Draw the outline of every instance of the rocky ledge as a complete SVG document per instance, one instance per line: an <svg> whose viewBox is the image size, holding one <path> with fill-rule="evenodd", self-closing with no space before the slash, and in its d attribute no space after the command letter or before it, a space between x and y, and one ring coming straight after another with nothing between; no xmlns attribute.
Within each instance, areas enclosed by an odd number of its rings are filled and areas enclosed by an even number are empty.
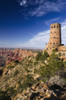
<svg viewBox="0 0 66 100"><path fill-rule="evenodd" d="M43 83L45 82L40 82L40 83L35 84L31 87L28 87L27 90L23 90L22 94L18 94L16 97L15 96L13 100L65 100L66 96L65 89L65 85L63 89L60 85L54 84L55 85L50 85Z"/></svg>

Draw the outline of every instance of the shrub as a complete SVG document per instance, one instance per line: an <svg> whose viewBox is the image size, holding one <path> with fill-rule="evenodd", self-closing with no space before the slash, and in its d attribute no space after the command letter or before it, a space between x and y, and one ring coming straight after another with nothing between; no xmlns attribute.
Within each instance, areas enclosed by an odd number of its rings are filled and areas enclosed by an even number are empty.
<svg viewBox="0 0 66 100"><path fill-rule="evenodd" d="M60 75L55 75L55 76L50 78L49 83L50 81L51 85L55 85L56 84L62 87L63 85L64 87L65 83L64 79L59 76Z"/></svg>
<svg viewBox="0 0 66 100"><path fill-rule="evenodd" d="M37 61L41 59L42 55L42 52L39 52L36 57L36 59Z"/></svg>
<svg viewBox="0 0 66 100"><path fill-rule="evenodd" d="M44 53L41 52L37 54L36 58L37 62L39 60L43 62L48 58L46 57L50 57L49 56L48 54L45 50Z"/></svg>
<svg viewBox="0 0 66 100"><path fill-rule="evenodd" d="M7 93L8 92L10 96L14 96L16 93L16 91L12 88L14 87L11 87L7 89Z"/></svg>
<svg viewBox="0 0 66 100"><path fill-rule="evenodd" d="M38 71L35 67L34 72L35 73L39 72Z"/></svg>
<svg viewBox="0 0 66 100"><path fill-rule="evenodd" d="M63 62L63 63L66 68L66 61Z"/></svg>
<svg viewBox="0 0 66 100"><path fill-rule="evenodd" d="M54 73L57 73L63 69L64 68L64 64L63 64L62 60L59 59L57 55L53 54L49 57L49 61L48 59L47 64L45 64L45 65L40 67L40 73L41 77L49 78L54 75L56 74Z"/></svg>
<svg viewBox="0 0 66 100"><path fill-rule="evenodd" d="M24 84L19 83L19 91L21 92L25 89L27 89L27 88L32 86L35 82L33 77L29 74L28 74L25 79L23 83ZM20 91L20 90L21 90L22 91Z"/></svg>
<svg viewBox="0 0 66 100"><path fill-rule="evenodd" d="M33 63L30 59L28 62L28 66L30 66L31 64L31 67Z"/></svg>
<svg viewBox="0 0 66 100"><path fill-rule="evenodd" d="M57 49L53 49L52 53L53 53L57 52Z"/></svg>
<svg viewBox="0 0 66 100"><path fill-rule="evenodd" d="M25 68L25 70L27 73L30 72L28 68Z"/></svg>
<svg viewBox="0 0 66 100"><path fill-rule="evenodd" d="M7 94L6 92L0 91L0 100L11 100L11 99Z"/></svg>
<svg viewBox="0 0 66 100"><path fill-rule="evenodd" d="M7 69L11 69L15 67L16 66L8 66Z"/></svg>
<svg viewBox="0 0 66 100"><path fill-rule="evenodd" d="M29 74L26 76L26 80L24 82L25 85L29 87L33 85L34 83L35 82L33 77Z"/></svg>
<svg viewBox="0 0 66 100"><path fill-rule="evenodd" d="M19 72L17 69L14 74L15 77Z"/></svg>
<svg viewBox="0 0 66 100"><path fill-rule="evenodd" d="M44 62L47 58L48 57L50 56L48 54L45 50L41 58L42 62Z"/></svg>
<svg viewBox="0 0 66 100"><path fill-rule="evenodd" d="M38 63L38 61L34 62L34 65L37 65Z"/></svg>
<svg viewBox="0 0 66 100"><path fill-rule="evenodd" d="M62 54L60 53L58 54L59 58Z"/></svg>

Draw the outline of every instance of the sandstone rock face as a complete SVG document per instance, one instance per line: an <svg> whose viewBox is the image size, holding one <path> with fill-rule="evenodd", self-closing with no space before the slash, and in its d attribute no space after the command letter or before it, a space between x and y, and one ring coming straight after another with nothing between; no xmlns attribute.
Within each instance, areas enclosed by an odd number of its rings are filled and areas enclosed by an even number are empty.
<svg viewBox="0 0 66 100"><path fill-rule="evenodd" d="M59 96L57 96L59 92L60 94L59 95L63 92L62 91L60 92L59 90L59 86L56 88L56 86L54 86L55 89L51 89L47 86L48 85L43 82L39 82L41 83L37 83L32 86L33 87L28 87L27 90L23 90L23 92L22 93L15 96L12 100L66 100L64 98L66 97L66 93L63 94L65 95Z"/></svg>
<svg viewBox="0 0 66 100"><path fill-rule="evenodd" d="M33 99L38 100L44 100L44 98L48 97L46 98L50 97L50 93L48 89L48 86L45 84L43 83L45 82L41 82L41 83L34 84L30 89L28 86L27 90L24 90L21 95L20 93L20 97L18 94L14 99L15 100L35 100Z"/></svg>
<svg viewBox="0 0 66 100"><path fill-rule="evenodd" d="M25 57L32 56L36 56L37 54L38 53L34 53L31 51L19 49L0 49L0 56L2 56L6 57L7 61L6 64L7 64L13 61L14 60L22 61Z"/></svg>
<svg viewBox="0 0 66 100"><path fill-rule="evenodd" d="M64 88L60 88L62 87L56 84L57 85L52 85L49 89L49 86L43 82L39 82L41 83L37 83L32 86L33 87L28 87L27 90L23 90L23 92L22 93L15 96L12 100L65 100L66 94L64 91L66 91L62 89ZM63 93L62 95L60 94ZM61 89L61 90L60 91L60 89Z"/></svg>

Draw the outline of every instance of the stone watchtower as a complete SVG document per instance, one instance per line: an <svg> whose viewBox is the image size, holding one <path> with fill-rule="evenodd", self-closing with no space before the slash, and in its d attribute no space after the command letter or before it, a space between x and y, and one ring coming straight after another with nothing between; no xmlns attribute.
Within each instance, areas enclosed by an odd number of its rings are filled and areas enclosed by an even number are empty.
<svg viewBox="0 0 66 100"><path fill-rule="evenodd" d="M47 46L46 44L46 50L49 52L47 53L51 53L53 49L59 48L57 47L61 45L61 24L55 23L53 24L51 24L50 29L50 36L49 41Z"/></svg>

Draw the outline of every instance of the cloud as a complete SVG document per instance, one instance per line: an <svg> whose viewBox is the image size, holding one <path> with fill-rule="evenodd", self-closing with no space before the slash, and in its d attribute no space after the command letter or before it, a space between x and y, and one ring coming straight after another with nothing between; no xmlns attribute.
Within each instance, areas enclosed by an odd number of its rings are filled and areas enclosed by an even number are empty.
<svg viewBox="0 0 66 100"><path fill-rule="evenodd" d="M45 42L46 44L49 39L49 35L50 31L48 30L46 31L41 32L36 35L31 39L25 43L19 44L19 47L23 46L21 47L32 48L38 48L43 49L45 45Z"/></svg>
<svg viewBox="0 0 66 100"><path fill-rule="evenodd" d="M27 0L16 0L19 2L20 6L25 6L27 4Z"/></svg>
<svg viewBox="0 0 66 100"><path fill-rule="evenodd" d="M50 19L45 21L46 26L47 25L51 25L50 24L58 22L60 19L60 17L52 19Z"/></svg>
<svg viewBox="0 0 66 100"><path fill-rule="evenodd" d="M65 21L61 23L62 27L61 29L62 37L62 43L65 44L66 47L66 20L63 20Z"/></svg>
<svg viewBox="0 0 66 100"><path fill-rule="evenodd" d="M48 43L49 40L50 30L45 30L47 31L40 32L35 35L35 36L25 43L21 43L17 46L21 47L32 48L38 48L42 49L45 48L45 44ZM62 40L62 44L65 44L66 46L66 20L65 20L60 24L63 26L61 26Z"/></svg>
<svg viewBox="0 0 66 100"><path fill-rule="evenodd" d="M48 12L52 12L52 11L56 12L60 12L63 8L64 9L65 4L66 6L66 2L61 2L63 1L58 2L60 1L54 2L48 1L44 2L43 0L42 4L39 5L39 6L34 9L35 10L31 12L32 17L33 16L37 15L35 16L42 16L48 13Z"/></svg>
<svg viewBox="0 0 66 100"><path fill-rule="evenodd" d="M21 7L22 5L26 11L29 17L29 14L31 16L35 16L39 17L44 15L48 13L49 12L59 12L64 9L66 9L66 1L64 0L57 0L54 2L55 1L45 0L18 0L18 1ZM28 11L27 8L30 8ZM26 5L28 6L25 6ZM23 10L23 9L22 8L22 10Z"/></svg>

